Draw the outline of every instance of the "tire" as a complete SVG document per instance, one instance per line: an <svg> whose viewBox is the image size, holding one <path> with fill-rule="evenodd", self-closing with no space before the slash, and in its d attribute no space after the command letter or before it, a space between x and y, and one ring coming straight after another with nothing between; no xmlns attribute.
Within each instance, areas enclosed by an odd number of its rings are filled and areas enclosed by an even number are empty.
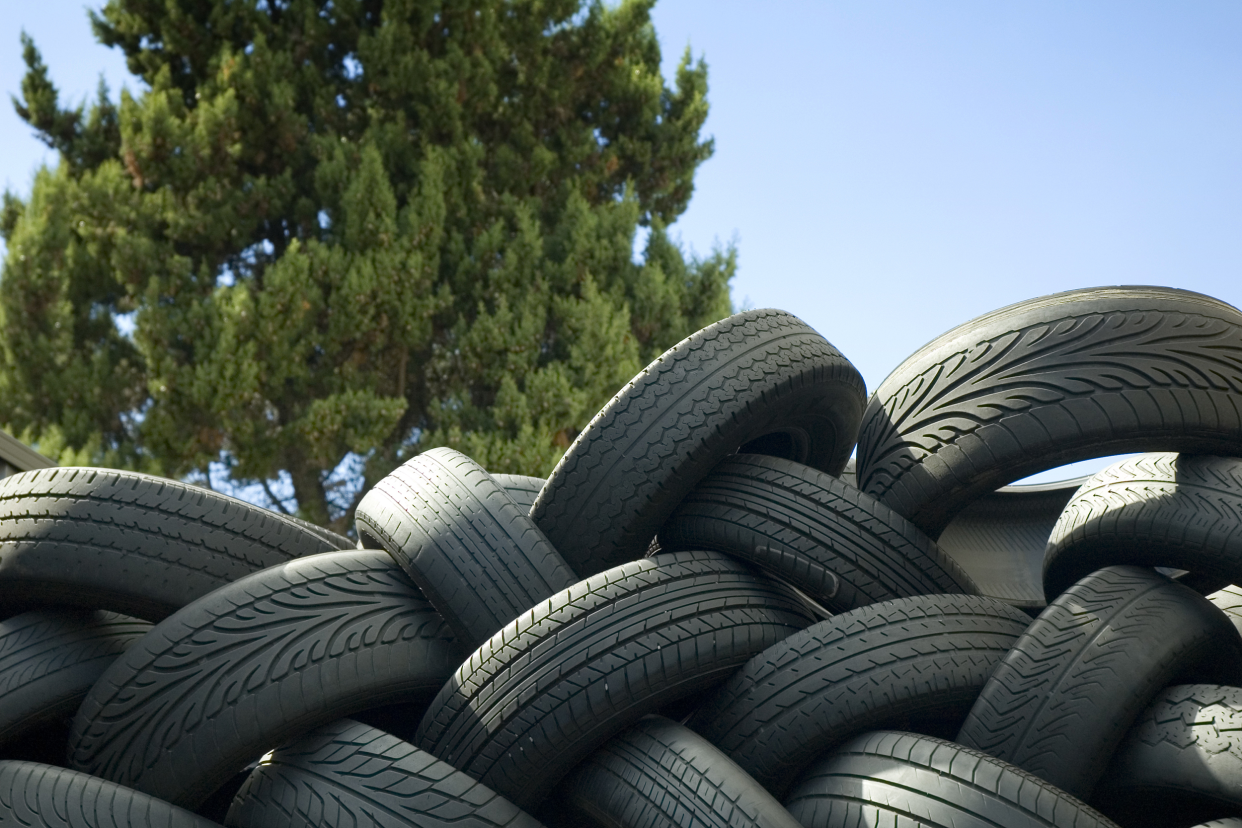
<svg viewBox="0 0 1242 828"><path fill-rule="evenodd" d="M91 776L62 768L30 762L0 761L0 825L27 828L123 828L130 826L149 828L219 828L217 823L146 795Z"/></svg>
<svg viewBox="0 0 1242 828"><path fill-rule="evenodd" d="M903 732L879 731L858 736L811 768L784 805L805 828L856 828L860 826L896 826L914 828L959 828L993 826L1008 828L1118 828L1115 824L1074 797L1013 766L952 742Z"/></svg>
<svg viewBox="0 0 1242 828"><path fill-rule="evenodd" d="M968 575L919 530L890 509L838 479L793 461L759 455L739 454L726 458L687 496L657 534L661 551L710 549L738 557L784 579L833 612L842 612L876 602L917 595L944 593L978 594L978 590Z"/></svg>
<svg viewBox="0 0 1242 828"><path fill-rule="evenodd" d="M252 760L302 732L367 708L431 697L464 657L445 624L386 553L379 551L343 551L306 558L255 574L214 592L160 623L107 670L84 700L75 719L69 742L70 766L193 809Z"/></svg>
<svg viewBox="0 0 1242 828"><path fill-rule="evenodd" d="M669 349L629 382L592 420L555 467L532 509L531 516L579 576L586 577L644 555L653 537L682 499L727 455L739 451L782 456L834 474L841 472L854 446L866 388L856 369L826 340L796 317L779 310L754 310L732 316L703 329Z"/></svg>
<svg viewBox="0 0 1242 828"><path fill-rule="evenodd" d="M1188 291L1156 287L1110 287L1071 291L1018 303L972 320L938 337L904 362L876 390L864 416L858 451L859 487L887 504L935 538L966 505L1004 484L1067 463L1113 454L1148 451L1182 451L1228 455L1242 452L1242 312L1218 300Z"/></svg>
<svg viewBox="0 0 1242 828"><path fill-rule="evenodd" d="M207 489L137 473L89 468L56 468L18 474L0 480L0 602L31 605L64 604L112 611L157 622L200 596L258 570L300 557L334 549L322 536L282 516Z"/></svg>
<svg viewBox="0 0 1242 828"><path fill-rule="evenodd" d="M1044 586L1050 600L1078 579L1099 568L1117 564L1160 566L1189 571L1202 578L1227 583L1242 583L1242 458L1152 453L1116 463L1090 477L1069 502L1049 537L1044 567Z"/></svg>
<svg viewBox="0 0 1242 828"><path fill-rule="evenodd" d="M538 477L510 474L492 473L492 477L505 491L524 512L528 514L547 479Z"/></svg>
<svg viewBox="0 0 1242 828"><path fill-rule="evenodd" d="M557 790L554 800L560 825L605 828L677 828L691 824L697 828L802 828L774 797L714 746L690 729L660 716L647 716L608 742L578 766Z"/></svg>
<svg viewBox="0 0 1242 828"><path fill-rule="evenodd" d="M90 688L111 663L151 628L151 624L128 617L106 612L64 609L28 612L0 623L0 746L8 745L28 733L74 714Z"/></svg>
<svg viewBox="0 0 1242 828"><path fill-rule="evenodd" d="M326 528L290 515L281 515L284 519L289 521L322 539L329 548L323 551L337 550L341 551L362 548L358 546L357 542Z"/></svg>
<svg viewBox="0 0 1242 828"><path fill-rule="evenodd" d="M541 828L538 821L486 787L429 754L385 732L345 718L325 726L266 756L236 795L225 822L231 828L313 828L317 826L372 826L376 828L507 828Z"/></svg>
<svg viewBox="0 0 1242 828"><path fill-rule="evenodd" d="M554 785L582 759L644 715L712 687L763 649L812 622L810 611L790 588L716 552L672 553L627 563L576 584L526 613L479 648L456 672L433 702L419 728L416 744L532 812Z"/></svg>
<svg viewBox="0 0 1242 828"><path fill-rule="evenodd" d="M388 475L366 494L355 511L360 538L376 537L448 622L458 640L468 649L476 648L522 612L579 580L529 517L482 467L460 452L447 448L436 448L418 455Z"/></svg>
<svg viewBox="0 0 1242 828"><path fill-rule="evenodd" d="M1242 692L1242 688L1198 684L1172 686L1164 689L1144 711L1118 750L1096 790L1100 808L1126 826L1166 825L1242 813Z"/></svg>
<svg viewBox="0 0 1242 828"><path fill-rule="evenodd" d="M1114 751L1141 712L1164 686L1188 676L1211 675L1230 683L1242 677L1242 639L1227 618L1201 595L1149 569L1119 565L1094 572L1063 593L1036 619L991 675L955 740L1014 764L1086 801Z"/></svg>
<svg viewBox="0 0 1242 828"><path fill-rule="evenodd" d="M775 796L781 797L807 767L827 751L859 733L882 727L910 727L911 719L936 725L947 720L954 733L996 666L1025 630L1030 620L1019 610L989 598L964 596L925 596L885 602L845 613L796 633L757 655L706 700L688 724L721 749Z"/></svg>
<svg viewBox="0 0 1242 828"><path fill-rule="evenodd" d="M1087 477L1035 485L1006 486L981 497L958 513L936 541L942 552L958 563L972 578L983 595L999 599L1035 614L1046 606L1043 583L1043 563L1049 536L1066 504Z"/></svg>
<svg viewBox="0 0 1242 828"><path fill-rule="evenodd" d="M1229 586L1207 596L1208 600L1225 614L1242 635L1242 587Z"/></svg>

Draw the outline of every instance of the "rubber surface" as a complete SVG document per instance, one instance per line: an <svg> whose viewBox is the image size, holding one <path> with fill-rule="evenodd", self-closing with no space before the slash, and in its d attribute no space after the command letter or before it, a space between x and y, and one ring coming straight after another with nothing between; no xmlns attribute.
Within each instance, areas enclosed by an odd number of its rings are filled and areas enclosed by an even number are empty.
<svg viewBox="0 0 1242 828"><path fill-rule="evenodd" d="M43 828L204 828L219 828L216 823L146 795L91 776L62 768L30 762L0 761L0 827Z"/></svg>
<svg viewBox="0 0 1242 828"><path fill-rule="evenodd" d="M784 804L805 828L1045 828L1116 828L1115 824L1074 797L1013 766L982 753L943 740L901 732L879 731L859 736L814 766Z"/></svg>
<svg viewBox="0 0 1242 828"><path fill-rule="evenodd" d="M320 728L267 755L237 793L225 822L231 828L314 828L318 826L373 826L377 828L517 828L541 828L538 821L486 787L429 754L385 732L345 718Z"/></svg>
<svg viewBox="0 0 1242 828"><path fill-rule="evenodd" d="M983 594L1035 612L1046 606L1043 585L1043 563L1049 536L1067 502L1087 478L1080 478L1047 484L1006 486L982 496L957 514L936 541L942 552L958 563L972 578Z"/></svg>
<svg viewBox="0 0 1242 828"><path fill-rule="evenodd" d="M782 456L834 474L841 471L852 451L865 399L865 386L856 369L830 343L796 317L779 310L752 310L733 316L702 329L665 352L628 383L590 422L556 465L530 514L578 575L585 577L645 554L654 535L678 504L724 457L739 450Z"/></svg>
<svg viewBox="0 0 1242 828"><path fill-rule="evenodd" d="M711 688L756 654L813 621L810 611L790 588L716 552L682 552L630 562L586 579L520 616L471 655L434 700L419 729L415 743L532 812L562 776L612 736L665 705Z"/></svg>
<svg viewBox="0 0 1242 828"><path fill-rule="evenodd" d="M581 763L557 790L554 798L561 825L606 828L676 828L693 824L696 828L802 828L772 795L710 743L686 727L659 716L648 716L617 736Z"/></svg>
<svg viewBox="0 0 1242 828"><path fill-rule="evenodd" d="M86 697L74 721L68 752L72 766L192 809L236 773L276 745L317 726L364 709L433 695L464 657L445 624L396 564L382 551L343 551L306 558L261 572L212 593L160 623L109 668Z"/></svg>
<svg viewBox="0 0 1242 828"><path fill-rule="evenodd" d="M492 477L505 491L524 512L529 513L539 492L546 482L545 478L521 475L497 473L492 473Z"/></svg>
<svg viewBox="0 0 1242 828"><path fill-rule="evenodd" d="M67 604L122 613L156 622L202 595L253 572L298 557L336 549L323 535L267 510L203 488L137 473L87 468L56 468L18 474L0 480L0 603Z"/></svg>
<svg viewBox="0 0 1242 828"><path fill-rule="evenodd" d="M150 623L108 612L70 609L52 610L30 611L0 623L0 747L38 728L74 714L87 692L111 663L152 627Z"/></svg>
<svg viewBox="0 0 1242 828"><path fill-rule="evenodd" d="M1207 596L1209 601L1224 613L1239 631L1242 635L1242 587L1230 586Z"/></svg>
<svg viewBox="0 0 1242 828"><path fill-rule="evenodd" d="M1050 535L1044 567L1044 586L1050 598L1087 573L1114 564L1161 566L1190 571L1198 576L1230 583L1242 582L1242 458L1153 452L1118 462L1091 476L1069 502Z"/></svg>
<svg viewBox="0 0 1242 828"><path fill-rule="evenodd" d="M1242 311L1210 297L1166 287L1109 287L1071 291L1018 303L972 320L940 336L905 361L876 390L865 413L857 453L860 488L894 508L935 539L963 507L1000 486L1043 470L1094 457L1141 451L1181 451L1229 455L1242 453Z"/></svg>
<svg viewBox="0 0 1242 828"><path fill-rule="evenodd" d="M444 447L424 451L385 477L364 496L355 511L360 538L375 537L415 582L468 649L474 649L520 613L579 580L528 515L481 466L462 453Z"/></svg>
<svg viewBox="0 0 1242 828"><path fill-rule="evenodd" d="M1105 568L1085 578L1063 593L1035 620L995 670L964 723L956 741L1012 763L1086 800L1125 733L1161 688L1188 675L1215 675L1228 682L1242 678L1242 639L1227 618L1205 598L1149 569L1122 566Z"/></svg>
<svg viewBox="0 0 1242 828"><path fill-rule="evenodd" d="M959 726L992 672L1030 622L1021 611L993 599L967 596L925 596L885 602L836 616L797 633L757 655L706 700L688 724L720 748L778 798L783 795L808 765L842 741L869 729L898 727L909 729L911 719L949 720Z"/></svg>
<svg viewBox="0 0 1242 828"><path fill-rule="evenodd" d="M661 551L712 549L748 561L788 581L834 613L881 601L908 596L942 593L978 594L978 588L964 571L919 530L884 505L837 478L793 461L759 455L739 454L726 458L686 497L658 533Z"/></svg>
<svg viewBox="0 0 1242 828"><path fill-rule="evenodd" d="M1104 809L1128 826L1168 824L1185 821L1184 815L1193 814L1195 819L1242 814L1242 688L1199 684L1169 686L1146 708L1128 734L1098 786L1096 797Z"/></svg>

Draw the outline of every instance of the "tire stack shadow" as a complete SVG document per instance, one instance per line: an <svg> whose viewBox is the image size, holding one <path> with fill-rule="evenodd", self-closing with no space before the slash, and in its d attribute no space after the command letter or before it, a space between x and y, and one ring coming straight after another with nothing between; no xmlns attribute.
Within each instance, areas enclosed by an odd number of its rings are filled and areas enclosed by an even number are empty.
<svg viewBox="0 0 1242 828"><path fill-rule="evenodd" d="M953 328L909 358L868 398L859 372L826 339L783 310L745 311L695 333L647 366L594 417L547 479L492 473L451 447L426 449L368 491L357 511L358 542L191 485L110 469L45 468L0 482L0 826L412 826L837 827L865 825L1235 828L1242 826L1242 635L1242 503L1242 312L1212 298L1169 288L1093 288L1025 301ZM1143 452L1087 478L1037 488L1008 483L1069 462L1124 452Z"/></svg>

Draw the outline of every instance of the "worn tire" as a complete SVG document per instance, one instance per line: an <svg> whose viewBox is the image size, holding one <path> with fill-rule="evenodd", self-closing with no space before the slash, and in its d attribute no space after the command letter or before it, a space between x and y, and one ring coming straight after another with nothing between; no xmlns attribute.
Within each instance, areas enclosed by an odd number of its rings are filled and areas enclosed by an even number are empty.
<svg viewBox="0 0 1242 828"><path fill-rule="evenodd" d="M865 413L858 448L859 487L895 509L935 539L960 510L983 494L1030 474L1093 457L1141 451L1185 451L1227 455L1242 453L1242 312L1223 302L1188 291L1156 287L1110 287L1071 291L1014 304L966 323L933 340L899 366L876 390Z"/></svg>
<svg viewBox="0 0 1242 828"><path fill-rule="evenodd" d="M811 768L784 804L805 828L860 828L867 825L900 828L1072 828L1118 828L1115 824L1078 799L1009 764L952 742L903 732L879 731L858 736Z"/></svg>
<svg viewBox="0 0 1242 828"><path fill-rule="evenodd" d="M0 745L5 745L38 728L74 714L90 688L113 661L151 628L151 624L129 617L101 611L61 609L28 612L0 623Z"/></svg>
<svg viewBox="0 0 1242 828"><path fill-rule="evenodd" d="M972 578L983 595L999 599L1035 614L1046 606L1043 584L1043 563L1049 535L1068 501L1087 478L1043 484L1005 486L976 500L957 514L936 541L942 552L959 564Z"/></svg>
<svg viewBox="0 0 1242 828"><path fill-rule="evenodd" d="M1091 574L1063 593L1035 620L992 674L958 734L957 741L1010 762L1086 800L1127 730L1160 690L1180 677L1206 675L1229 681L1242 680L1242 638L1224 614L1199 594L1149 569L1117 565Z"/></svg>
<svg viewBox="0 0 1242 828"><path fill-rule="evenodd" d="M355 513L361 539L376 538L421 589L467 649L474 649L519 614L579 580L529 517L479 464L454 449L436 448L416 456L384 478L364 496Z"/></svg>
<svg viewBox="0 0 1242 828"><path fill-rule="evenodd" d="M313 828L317 826L373 826L377 828L511 828L541 828L537 820L486 787L429 754L381 730L345 718L322 727L265 756L237 793L224 824L232 828Z"/></svg>
<svg viewBox="0 0 1242 828"><path fill-rule="evenodd" d="M665 352L633 379L593 418L555 467L530 514L578 575L585 577L644 555L657 531L687 493L726 456L739 450L784 456L834 474L841 472L854 446L866 390L857 370L826 340L796 317L779 310L754 310L732 316L695 333Z"/></svg>
<svg viewBox="0 0 1242 828"><path fill-rule="evenodd" d="M992 599L967 596L926 596L883 602L836 616L792 635L756 656L704 701L688 724L720 748L779 799L808 765L838 744L859 733L876 728L909 727L911 720L946 720L960 724L995 667L1025 630L1030 620L1019 610Z"/></svg>
<svg viewBox="0 0 1242 828"><path fill-rule="evenodd" d="M1208 600L1225 614L1242 635L1242 587L1232 585L1207 596Z"/></svg>
<svg viewBox="0 0 1242 828"><path fill-rule="evenodd" d="M445 623L384 551L337 552L302 559L252 575L207 596L160 623L107 670L87 696L75 718L69 744L69 760L74 767L192 809L247 764L275 746L307 730L364 709L433 695L464 657Z"/></svg>
<svg viewBox="0 0 1242 828"><path fill-rule="evenodd" d="M525 513L529 514L534 502L546 481L546 478L512 474L492 473L492 477Z"/></svg>
<svg viewBox="0 0 1242 828"><path fill-rule="evenodd" d="M802 828L797 821L765 789L713 745L689 729L661 716L647 716L608 742L577 767L557 789L554 799L558 825L604 828L678 828L689 825L699 828Z"/></svg>
<svg viewBox="0 0 1242 828"><path fill-rule="evenodd" d="M1169 686L1145 709L1120 746L1098 786L1095 797L1099 808L1127 826L1154 826L1196 820L1242 813L1242 688L1197 684Z"/></svg>
<svg viewBox="0 0 1242 828"><path fill-rule="evenodd" d="M253 572L296 558L336 548L323 535L267 510L203 488L138 473L89 468L53 468L13 475L0 481L0 603L26 605L66 604L113 611L156 622L201 596Z"/></svg>
<svg viewBox="0 0 1242 828"><path fill-rule="evenodd" d="M810 610L790 588L716 552L671 553L624 564L582 581L520 616L471 655L437 696L420 725L416 744L529 810L534 810L553 786L574 766L615 734L662 706L710 688L762 650L813 622Z"/></svg>
<svg viewBox="0 0 1242 828"><path fill-rule="evenodd" d="M1044 586L1049 600L1087 573L1115 564L1159 566L1190 571L1201 578L1228 583L1242 583L1242 458L1155 452L1118 462L1091 476L1067 504L1049 537L1044 566Z"/></svg>
<svg viewBox="0 0 1242 828"><path fill-rule="evenodd" d="M144 828L219 828L217 823L144 794L89 775L45 764L15 761L0 761L0 828L130 828L135 825Z"/></svg>
<svg viewBox="0 0 1242 828"><path fill-rule="evenodd" d="M837 478L793 461L760 455L738 454L725 459L689 493L657 534L661 551L712 549L746 560L784 579L833 612L843 612L875 602L916 595L947 593L978 594L978 590L969 576L918 529L884 505Z"/></svg>

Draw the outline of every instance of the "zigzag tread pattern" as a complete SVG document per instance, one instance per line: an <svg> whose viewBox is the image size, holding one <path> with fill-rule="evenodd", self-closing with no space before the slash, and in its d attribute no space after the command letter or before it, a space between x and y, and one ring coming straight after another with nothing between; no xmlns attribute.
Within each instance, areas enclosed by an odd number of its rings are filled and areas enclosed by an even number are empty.
<svg viewBox="0 0 1242 828"><path fill-rule="evenodd" d="M888 601L835 616L788 637L752 659L704 702L689 724L779 797L809 764L837 744L861 731L898 725L908 717L933 710L964 717L993 670L1030 624L1028 616L997 600L968 596L925 596Z"/></svg>
<svg viewBox="0 0 1242 828"><path fill-rule="evenodd" d="M1157 301L1148 309L1080 311L1056 321L1024 325L1019 315L1007 321L1014 327L988 336L925 365L917 365L918 354L893 374L909 378L896 387L884 382L864 414L858 452L859 487L889 504L934 536L970 497L977 478L989 489L1025 472L1108 451L1160 449L1206 450L1238 447L1242 417L1242 316L1224 310L1216 317L1179 310L1175 300L1162 309Z"/></svg>
<svg viewBox="0 0 1242 828"><path fill-rule="evenodd" d="M660 716L648 716L611 740L580 764L557 790L556 799L560 812L571 819L575 812L595 817L581 822L612 825L692 825L704 828L801 828L773 796L711 744L687 728Z"/></svg>
<svg viewBox="0 0 1242 828"><path fill-rule="evenodd" d="M1050 592L1056 592L1091 571L1107 565L1127 563L1168 566L1242 581L1242 458L1153 453L1115 463L1089 478L1070 500L1051 532L1045 560L1045 580Z"/></svg>
<svg viewBox="0 0 1242 828"><path fill-rule="evenodd" d="M65 610L40 610L25 613L0 623L0 700L10 693L64 670L95 661L109 662L152 628L152 624L114 613Z"/></svg>
<svg viewBox="0 0 1242 828"><path fill-rule="evenodd" d="M406 575L381 551L328 552L256 574L209 595L158 625L107 670L85 699L74 722L68 749L73 767L192 808L247 762L305 728L376 705L435 691L460 661L461 653L440 616L424 601Z"/></svg>
<svg viewBox="0 0 1242 828"><path fill-rule="evenodd" d="M706 328L673 347L627 384L591 421L556 466L531 509L531 516L579 575L586 576L641 555L659 527L683 495L720 459L748 440L780 427L812 423L809 463L837 473L849 456L866 391L859 373L833 346L795 317L782 311L762 310L738 314Z"/></svg>
<svg viewBox="0 0 1242 828"><path fill-rule="evenodd" d="M618 566L580 582L520 616L472 654L434 700L417 733L415 743L529 810L534 807L562 775L607 739L644 714L715 683L752 656L813 621L808 606L787 587L715 552L670 553Z"/></svg>
<svg viewBox="0 0 1242 828"><path fill-rule="evenodd" d="M907 596L943 593L978 594L978 588L968 574L918 529L884 505L841 480L798 463L773 457L737 454L725 459L685 498L658 534L661 550L712 549L743 558L782 577L833 611L845 611L865 604Z"/></svg>
<svg viewBox="0 0 1242 828"><path fill-rule="evenodd" d="M1000 828L1118 828L1114 823L1075 797L1014 766L964 746L931 737L892 731L877 731L857 737L811 768L784 805L804 825L858 826L894 825L909 826L985 825Z"/></svg>
<svg viewBox="0 0 1242 828"><path fill-rule="evenodd" d="M477 463L453 449L439 448L420 454L381 480L362 500L356 512L360 530L376 538L411 577L454 630L460 642L471 647L477 646L518 614L578 580L532 520L508 496L503 488Z"/></svg>
<svg viewBox="0 0 1242 828"><path fill-rule="evenodd" d="M405 828L411 824L426 828L542 828L537 820L500 795L424 751L376 728L343 718L274 751L252 772L234 799L226 821L230 828L298 828L309 825L369 825L378 828Z"/></svg>
<svg viewBox="0 0 1242 828"><path fill-rule="evenodd" d="M1081 580L1055 600L1027 630L992 674L958 734L957 741L1024 768L1075 795L1088 797L1118 743L1145 705L1179 671L1195 666L1210 654L1215 656L1223 673L1237 676L1242 665L1242 640L1228 622L1206 599L1148 569L1119 566L1103 569Z"/></svg>
<svg viewBox="0 0 1242 828"><path fill-rule="evenodd" d="M0 761L0 823L27 826L31 828L127 828L132 825L147 828L220 828L216 823L154 798L89 775L53 766L21 761Z"/></svg>

